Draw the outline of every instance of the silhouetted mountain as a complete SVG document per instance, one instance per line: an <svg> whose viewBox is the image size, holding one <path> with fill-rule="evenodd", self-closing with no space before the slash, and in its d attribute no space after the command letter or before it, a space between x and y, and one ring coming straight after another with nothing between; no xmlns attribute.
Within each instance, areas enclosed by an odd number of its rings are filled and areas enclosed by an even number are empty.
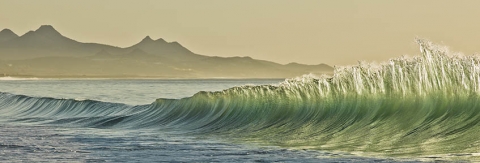
<svg viewBox="0 0 480 163"><path fill-rule="evenodd" d="M64 39L65 37L59 33L56 29L52 28L54 27L50 25L43 25L39 27L35 32L40 35L43 35L47 37L54 38L54 39L57 38Z"/></svg>
<svg viewBox="0 0 480 163"><path fill-rule="evenodd" d="M175 60L179 59L182 60L190 60L194 58L197 59L202 57L200 56L195 54L178 43L176 42L167 42L161 38L156 40L151 39L149 36L147 36L138 43L130 47L126 48L127 49L141 49L146 52L150 54L156 55Z"/></svg>
<svg viewBox="0 0 480 163"><path fill-rule="evenodd" d="M3 42L11 40L20 37L14 33L14 32L9 29L5 29L1 31L0 32L0 42Z"/></svg>
<svg viewBox="0 0 480 163"><path fill-rule="evenodd" d="M30 31L19 37L8 41L3 43L3 47L7 46L11 48L13 47L18 48L26 48L47 49L64 48L76 46L79 42L73 40L63 36L51 26L47 25L43 25L38 29L34 31Z"/></svg>
<svg viewBox="0 0 480 163"><path fill-rule="evenodd" d="M4 60L0 64L0 73L12 75L28 75L40 77L112 77L146 77L169 78L205 78L212 77L275 78L292 77L309 73L332 73L333 68L325 64L313 65L306 65L295 63L284 65L268 61L258 60L247 57L213 57L195 54L177 42L168 42L162 39L155 40L148 36L135 45L126 48L94 43L82 43L64 36L50 25L43 25L35 31L30 31L19 37L10 30L5 29L0 32L0 59Z"/></svg>
<svg viewBox="0 0 480 163"><path fill-rule="evenodd" d="M149 52L157 52L162 50L164 51L168 49L172 49L174 48L170 47L169 48L169 43L162 39L161 38L156 40L151 39L151 37L149 36L147 36L138 43L128 48L140 48L145 50ZM187 51L191 53L190 51L186 50ZM167 49L163 49L166 48L168 48ZM176 51L175 49L174 51Z"/></svg>

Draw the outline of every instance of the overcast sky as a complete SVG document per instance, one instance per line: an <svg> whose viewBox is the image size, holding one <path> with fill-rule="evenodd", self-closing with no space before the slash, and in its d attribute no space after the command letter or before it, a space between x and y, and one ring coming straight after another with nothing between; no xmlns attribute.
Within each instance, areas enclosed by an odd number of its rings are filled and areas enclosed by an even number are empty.
<svg viewBox="0 0 480 163"><path fill-rule="evenodd" d="M470 54L480 51L480 0L363 0L297 0L240 0L236 1L216 0L163 1L159 0L121 0L83 0L75 1L53 0L0 0L0 28L8 28L21 35L44 24L52 25L65 36L83 42L93 42L125 47L135 44L149 34L153 39L163 38L168 41L177 41L195 53L213 56L250 56L257 59L269 60L281 63L295 62L309 64L326 63L332 65L343 65L354 64L361 60L382 62L394 57L418 54L418 47L413 43L416 36L429 39L434 42L450 46L452 50Z"/></svg>

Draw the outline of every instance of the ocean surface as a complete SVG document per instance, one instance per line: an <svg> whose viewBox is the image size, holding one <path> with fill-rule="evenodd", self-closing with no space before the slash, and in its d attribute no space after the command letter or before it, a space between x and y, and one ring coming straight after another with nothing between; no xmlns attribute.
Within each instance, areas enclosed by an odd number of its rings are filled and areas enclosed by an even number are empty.
<svg viewBox="0 0 480 163"><path fill-rule="evenodd" d="M0 161L5 162L173 162L281 162L356 161L365 159L348 153L305 150L294 150L272 146L263 146L253 143L243 143L237 140L232 140L212 134L196 134L191 130L181 130L168 127L158 129L151 127L132 126L128 127L114 127L115 115L110 112L122 111L128 108L141 108L146 105L151 105L157 98L172 99L179 99L189 97L201 91L219 91L237 86L279 84L283 79L243 80L219 79L197 80L95 80L16 78L0 78L1 101L0 106ZM68 110L73 111L64 115L61 110ZM163 126L162 122L154 125ZM384 159L370 159L379 161Z"/></svg>
<svg viewBox="0 0 480 163"><path fill-rule="evenodd" d="M475 162L480 160L480 58L476 56L464 56L450 52L446 49L422 40L417 40L421 54L417 56L395 58L385 63L374 65L361 62L357 65L336 68L333 76L319 76L307 75L290 79L241 80L225 79L195 80L78 80L0 78L0 150L0 161L7 162L410 162L433 161Z"/></svg>
<svg viewBox="0 0 480 163"><path fill-rule="evenodd" d="M190 97L201 91L221 91L229 88L241 86L270 85L281 83L284 79L253 79L247 80L219 79L197 80L118 80L108 79L100 80L13 78L0 78L0 100L0 161L5 162L320 162L344 162L365 161L390 162L395 160L382 158L367 158L354 155L346 152L290 149L272 145L260 145L252 141L244 141L223 137L221 133L199 133L193 129L178 129L162 122L153 123L149 126L123 126L115 122L130 114L126 112L148 108L157 98L170 99L178 99ZM137 120L152 118L150 114Z"/></svg>

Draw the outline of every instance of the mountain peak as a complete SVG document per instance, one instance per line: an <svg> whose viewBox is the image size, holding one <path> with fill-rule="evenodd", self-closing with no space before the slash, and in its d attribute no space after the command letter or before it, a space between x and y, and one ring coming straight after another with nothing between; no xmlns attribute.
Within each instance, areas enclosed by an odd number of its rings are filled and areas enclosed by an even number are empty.
<svg viewBox="0 0 480 163"><path fill-rule="evenodd" d="M9 29L2 29L4 30L0 31L0 42L6 41L19 37L19 36Z"/></svg>
<svg viewBox="0 0 480 163"><path fill-rule="evenodd" d="M144 39L143 38L141 42L153 42L154 41L150 36L146 36Z"/></svg>
<svg viewBox="0 0 480 163"><path fill-rule="evenodd" d="M13 46L27 48L40 48L38 47L53 49L58 48L62 48L67 47L76 46L77 41L68 38L64 36L54 29L52 26L48 25L43 25L34 31L29 31L16 39L15 39L8 41L8 46L13 47Z"/></svg>
<svg viewBox="0 0 480 163"><path fill-rule="evenodd" d="M34 32L45 35L61 35L53 26L49 25L43 25Z"/></svg>
<svg viewBox="0 0 480 163"><path fill-rule="evenodd" d="M10 34L11 35L12 34L17 36L19 35L17 35L11 30L7 28L3 29L1 32L0 30L0 34Z"/></svg>
<svg viewBox="0 0 480 163"><path fill-rule="evenodd" d="M54 27L50 25L41 25L37 30L37 31L40 30L52 30L56 31Z"/></svg>
<svg viewBox="0 0 480 163"><path fill-rule="evenodd" d="M160 38L154 41L157 42L167 43L164 39Z"/></svg>

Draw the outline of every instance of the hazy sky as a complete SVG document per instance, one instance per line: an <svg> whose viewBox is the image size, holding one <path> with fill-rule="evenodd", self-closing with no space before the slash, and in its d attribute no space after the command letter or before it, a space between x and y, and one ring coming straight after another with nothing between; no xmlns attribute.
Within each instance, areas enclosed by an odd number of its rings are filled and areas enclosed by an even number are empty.
<svg viewBox="0 0 480 163"><path fill-rule="evenodd" d="M356 64L358 60L375 61L385 61L391 58L406 54L417 54L418 48L414 43L415 36L426 38L438 43L448 45L454 50L469 54L480 51L480 1L473 0L331 0L300 1L286 0L202 0L176 1L146 0L83 0L75 1L53 0L0 0L0 28L8 28L20 35L35 29L44 24L52 25L63 34L78 41L102 43L125 47L135 44L147 35L155 39L162 38L168 41L177 41L194 52L205 55L226 56L246 56L283 63L296 62L310 64L326 63L332 65Z"/></svg>

